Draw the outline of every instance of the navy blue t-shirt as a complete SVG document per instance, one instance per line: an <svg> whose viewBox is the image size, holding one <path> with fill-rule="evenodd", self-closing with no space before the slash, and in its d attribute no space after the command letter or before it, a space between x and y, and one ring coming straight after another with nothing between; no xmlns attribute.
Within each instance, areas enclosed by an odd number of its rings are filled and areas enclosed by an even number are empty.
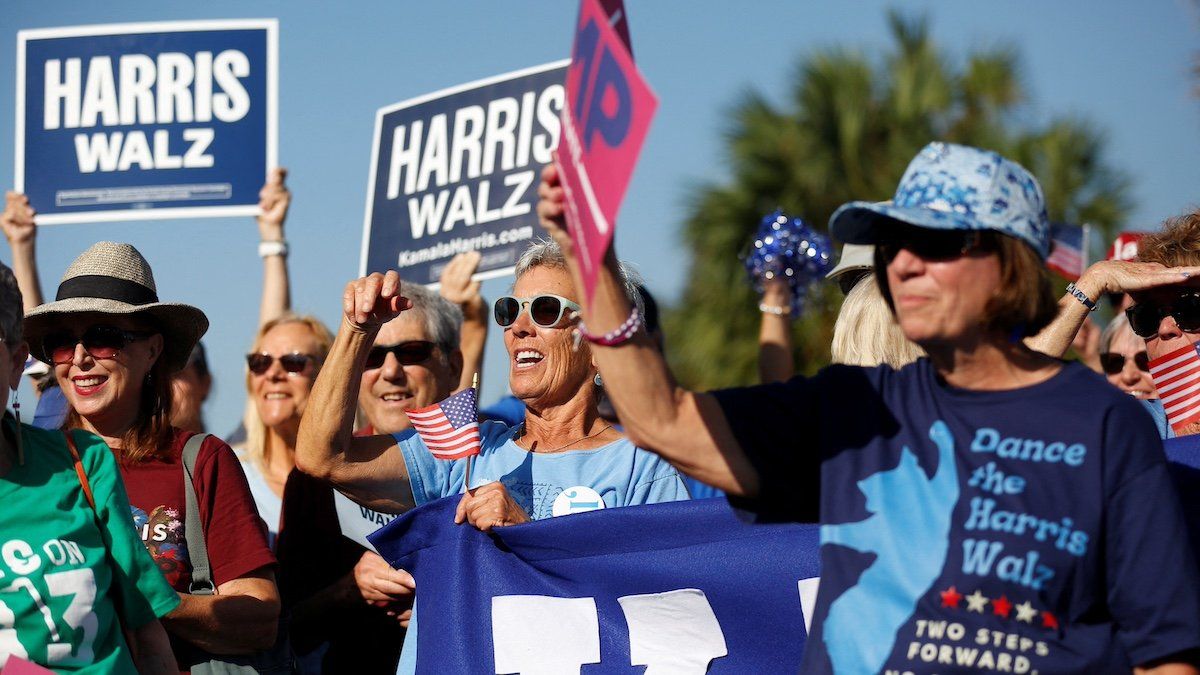
<svg viewBox="0 0 1200 675"><path fill-rule="evenodd" d="M778 518L805 520L820 512L822 572L815 617L804 660L805 673L945 673L949 672L1130 673L1130 663L1142 664L1200 646L1200 579L1186 540L1184 520L1153 422L1137 403L1082 366L1070 364L1044 383L1009 391L967 391L942 384L927 359L900 370L833 366L810 379L714 393L738 440L758 470L762 488L755 509Z"/></svg>

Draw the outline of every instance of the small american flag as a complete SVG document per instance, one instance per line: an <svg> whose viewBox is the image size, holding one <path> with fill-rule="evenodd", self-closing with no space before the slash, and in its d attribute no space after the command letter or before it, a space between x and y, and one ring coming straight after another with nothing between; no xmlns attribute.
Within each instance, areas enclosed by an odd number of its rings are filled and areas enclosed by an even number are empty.
<svg viewBox="0 0 1200 675"><path fill-rule="evenodd" d="M434 457L438 459L451 460L469 457L480 453L481 443L478 426L476 389L472 387L455 394L440 402L427 407L406 412L416 431Z"/></svg>
<svg viewBox="0 0 1200 675"><path fill-rule="evenodd" d="M1057 273L1072 281L1079 279L1084 267L1085 229L1080 226L1063 223L1051 223L1052 248L1049 256L1046 261L1046 266Z"/></svg>
<svg viewBox="0 0 1200 675"><path fill-rule="evenodd" d="M1194 344L1177 350L1150 361L1150 373L1163 404L1169 424L1177 432L1188 425L1200 420L1200 353Z"/></svg>

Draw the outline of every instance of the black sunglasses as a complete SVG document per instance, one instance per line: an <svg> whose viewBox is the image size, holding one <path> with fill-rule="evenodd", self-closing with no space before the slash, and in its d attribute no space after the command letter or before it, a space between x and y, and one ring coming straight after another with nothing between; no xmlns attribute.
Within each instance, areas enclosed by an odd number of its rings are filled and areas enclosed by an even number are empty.
<svg viewBox="0 0 1200 675"><path fill-rule="evenodd" d="M1111 353L1101 353L1099 357L1102 368L1105 373L1109 375L1115 375L1123 371L1127 358L1123 354ZM1133 360L1138 369L1142 371L1149 372L1150 368L1148 354L1146 351L1140 351L1134 355Z"/></svg>
<svg viewBox="0 0 1200 675"><path fill-rule="evenodd" d="M1162 320L1165 316L1171 316L1180 329L1187 332L1200 332L1200 293L1189 293L1179 297L1172 304L1161 304L1149 302L1139 303L1125 310L1131 328L1135 334L1143 338L1150 338L1156 336Z"/></svg>
<svg viewBox="0 0 1200 675"><path fill-rule="evenodd" d="M944 230L935 230L922 228L906 227L896 232L890 232L876 243L876 247L885 264L890 264L897 256L901 250L906 250L925 261L944 261L956 258L983 247L982 233L978 231Z"/></svg>
<svg viewBox="0 0 1200 675"><path fill-rule="evenodd" d="M521 311L527 307L531 318L536 325L545 328L553 328L557 326L565 313L569 310L576 312L580 311L580 305L560 296L549 294L541 294L533 297L520 298L513 296L503 296L497 299L494 305L494 316L498 325L502 327L511 326L517 319Z"/></svg>
<svg viewBox="0 0 1200 675"><path fill-rule="evenodd" d="M389 353L394 355L399 363L404 366L415 365L425 362L430 358L436 346L432 341L406 341L395 344L374 346L368 353L365 364L366 370L377 369L383 366Z"/></svg>
<svg viewBox="0 0 1200 675"><path fill-rule="evenodd" d="M311 355L300 353L290 353L278 357L281 367L290 375L303 373L310 363L316 363L316 358ZM264 353L251 353L246 356L247 365L250 372L256 375L264 375L270 368L277 357Z"/></svg>
<svg viewBox="0 0 1200 675"><path fill-rule="evenodd" d="M42 341L43 350L50 358L53 364L64 364L73 362L76 344L82 344L86 353L95 359L112 359L130 343L148 338L155 333L146 331L129 331L110 325L92 325L79 336L67 331L58 331L45 336Z"/></svg>

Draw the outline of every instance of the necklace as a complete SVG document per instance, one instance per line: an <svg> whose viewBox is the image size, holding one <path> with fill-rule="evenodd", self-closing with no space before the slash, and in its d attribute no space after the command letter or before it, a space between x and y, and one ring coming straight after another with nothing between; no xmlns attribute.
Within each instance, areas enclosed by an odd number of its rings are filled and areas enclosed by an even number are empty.
<svg viewBox="0 0 1200 675"><path fill-rule="evenodd" d="M553 449L545 450L536 450L536 452L542 453L555 453L599 435L612 428L613 424L606 424L603 428L591 434L585 436ZM514 441L519 440L524 440L526 429L525 423L522 421L520 432ZM535 452L532 448L524 448L531 452Z"/></svg>

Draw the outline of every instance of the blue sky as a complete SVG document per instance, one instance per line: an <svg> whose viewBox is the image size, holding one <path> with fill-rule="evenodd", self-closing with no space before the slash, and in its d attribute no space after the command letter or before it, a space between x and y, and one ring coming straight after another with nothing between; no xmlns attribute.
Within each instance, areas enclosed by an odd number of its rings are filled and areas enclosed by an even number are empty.
<svg viewBox="0 0 1200 675"><path fill-rule="evenodd" d="M808 1L739 3L699 0L684 3L626 0L637 62L661 101L623 210L617 240L618 254L638 264L653 292L670 302L685 283L686 258L676 242L689 195L699 185L728 179L722 143L729 111L742 93L754 89L783 104L799 57L837 44L877 56L889 45L884 12L891 6L930 14L935 39L952 59L977 46L1013 45L1022 57L1022 77L1030 94L1020 118L1034 125L1067 112L1082 115L1108 134L1108 159L1134 177L1132 229L1150 229L1164 218L1199 203L1200 99L1194 98L1189 69L1200 44L1198 6L1183 0L1152 0L1134 3L1105 0L910 3ZM15 55L18 29L132 21L274 17L280 20L279 162L291 170L289 183L295 195L288 226L295 309L316 314L336 329L341 289L357 270L374 113L380 107L450 86L567 57L576 6L573 2L358 2L324 3L209 0L203 3L81 2L74 0L7 0L0 16L0 54ZM243 360L254 332L261 279L253 219L223 218L50 226L40 232L39 251L43 285L50 296L68 263L97 239L133 242L155 266L161 298L195 304L205 310L213 324L206 341L218 384L206 411L212 430L221 434L235 425L244 404ZM14 63L0 68L0 185L13 184ZM503 393L507 365L497 330L490 337L482 398L486 404ZM483 286L487 298L503 294L509 282L494 279ZM10 261L8 248L0 244L0 259Z"/></svg>

